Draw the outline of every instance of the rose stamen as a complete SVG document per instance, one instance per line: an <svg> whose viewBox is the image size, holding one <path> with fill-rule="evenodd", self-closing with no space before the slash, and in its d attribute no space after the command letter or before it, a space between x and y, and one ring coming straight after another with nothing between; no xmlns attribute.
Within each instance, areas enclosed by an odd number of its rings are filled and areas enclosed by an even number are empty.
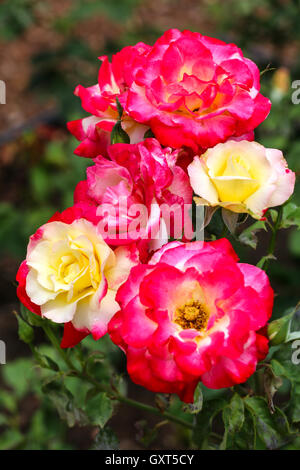
<svg viewBox="0 0 300 470"><path fill-rule="evenodd" d="M206 327L208 322L209 317L209 313L205 305L204 305L197 300L193 300L188 302L181 307L177 308L176 313L175 322L184 329L195 329L199 331L203 331Z"/></svg>

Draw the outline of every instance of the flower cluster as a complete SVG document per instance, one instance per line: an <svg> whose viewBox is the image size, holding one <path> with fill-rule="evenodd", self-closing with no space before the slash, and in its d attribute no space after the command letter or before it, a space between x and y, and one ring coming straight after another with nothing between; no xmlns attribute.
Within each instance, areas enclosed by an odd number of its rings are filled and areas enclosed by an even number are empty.
<svg viewBox="0 0 300 470"><path fill-rule="evenodd" d="M74 153L94 160L87 170L86 179L78 183L74 193L74 205L61 213L57 213L30 238L26 256L17 273L19 299L29 310L56 323L64 324L62 348L74 346L90 333L96 341L107 333L126 355L128 372L133 381L155 392L177 393L184 402L192 402L195 388L199 381L209 388L229 387L247 380L268 352L268 340L264 328L272 313L273 293L266 273L253 265L241 263L228 240L194 241L193 209L197 206L222 207L232 212L249 214L260 220L269 208L283 204L293 192L296 175L289 169L280 150L265 148L254 140L254 130L269 114L271 102L260 93L260 74L256 65L244 56L238 47L200 34L172 29L168 31L151 46L141 43L123 49L110 60L102 56L97 84L88 88L79 85L75 92L89 116L68 123L68 128L80 142Z"/></svg>

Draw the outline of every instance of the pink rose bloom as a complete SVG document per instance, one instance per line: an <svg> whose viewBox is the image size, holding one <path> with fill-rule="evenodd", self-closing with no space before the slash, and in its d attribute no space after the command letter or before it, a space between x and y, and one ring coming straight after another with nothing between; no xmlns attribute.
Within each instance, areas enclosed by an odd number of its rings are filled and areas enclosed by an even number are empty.
<svg viewBox="0 0 300 470"><path fill-rule="evenodd" d="M31 311L56 323L64 324L64 334L61 347L71 347L75 345L91 332L95 340L103 336L107 331L107 325L109 321L120 307L115 299L117 290L122 283L127 279L130 269L139 262L138 252L134 244L112 250L103 239L96 226L89 220L82 217L82 211L78 208L69 208L61 214L57 213L31 237L28 245L26 258L21 265L17 274L18 287L17 294L21 302Z"/></svg>
<svg viewBox="0 0 300 470"><path fill-rule="evenodd" d="M261 331L272 314L273 292L265 272L254 266L237 262L237 257L230 244L225 238L213 242L170 243L154 254L149 264L133 267L127 281L118 289L117 300L122 309L110 321L108 329L111 339L126 353L128 373L134 382L154 392L175 393L185 402L192 402L195 388L199 381L209 388L217 389L245 382L254 373L258 361L263 359L268 351L268 341Z"/></svg>
<svg viewBox="0 0 300 470"><path fill-rule="evenodd" d="M154 240L151 249L155 249L168 241L168 237L182 238L183 229L187 235L192 229L190 216L188 211L192 203L192 191L187 173L180 166L176 166L176 160L182 156L182 152L173 151L169 148L162 148L155 139L147 139L143 142L135 145L129 144L116 144L109 147L108 152L111 161L99 156L94 160L95 164L87 169L87 179L79 183L76 188L74 198L75 204L85 207L85 212L94 212L103 229L101 232L106 241L111 245L126 244L134 240Z"/></svg>
<svg viewBox="0 0 300 470"><path fill-rule="evenodd" d="M211 147L232 137L238 137L246 134L245 138L251 138L253 129L267 117L271 104L269 100L259 93L260 85L260 74L256 65L250 60L244 57L240 49L235 44L227 44L219 40L188 31L181 32L172 28L159 38L147 56L140 56L135 63L134 79L130 85L125 110L135 120L150 126L155 136L161 144L175 148L183 146L191 147L195 152Z"/></svg>
<svg viewBox="0 0 300 470"><path fill-rule="evenodd" d="M127 90L133 79L132 74L134 60L140 55L146 55L151 47L143 43L139 43L132 47L128 46L112 57L112 63L110 63L107 56L100 57L102 64L99 71L98 82L96 85L86 88L80 85L77 86L74 93L81 99L82 106L91 116L81 119L69 122L67 127L70 131L81 143L76 149L74 153L80 156L93 158L100 154L106 155L107 147L110 143L110 134L119 117L116 102L117 97L123 106L126 100ZM143 140L145 132L150 128L147 126L136 122L130 117L125 114L122 123L122 128L130 136L130 142L134 144Z"/></svg>

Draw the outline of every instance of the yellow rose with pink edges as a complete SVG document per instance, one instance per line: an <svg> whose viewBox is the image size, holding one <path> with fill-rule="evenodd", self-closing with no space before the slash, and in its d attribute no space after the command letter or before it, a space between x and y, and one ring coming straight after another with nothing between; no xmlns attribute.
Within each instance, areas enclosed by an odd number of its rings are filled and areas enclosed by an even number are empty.
<svg viewBox="0 0 300 470"><path fill-rule="evenodd" d="M196 156L188 168L191 186L196 194L195 200L198 205L221 206L236 213L249 213L255 218L260 219L268 208L283 204L293 193L295 182L295 173L287 168L287 164L281 151L276 149L268 149L256 142L230 140L207 150L201 157Z"/></svg>
<svg viewBox="0 0 300 470"><path fill-rule="evenodd" d="M28 245L26 260L22 263L17 276L19 283L18 294L23 303L32 311L57 323L62 323L66 324L63 346L73 345L81 335L92 333L95 340L101 338L107 331L107 324L120 307L115 299L117 289L127 278L131 268L139 262L138 255L135 244L118 247L113 251L103 239L96 225L84 218L80 218L69 221L67 216L63 213L58 220L53 220L40 227L36 233L32 236ZM77 211L71 207L66 213L73 216Z"/></svg>

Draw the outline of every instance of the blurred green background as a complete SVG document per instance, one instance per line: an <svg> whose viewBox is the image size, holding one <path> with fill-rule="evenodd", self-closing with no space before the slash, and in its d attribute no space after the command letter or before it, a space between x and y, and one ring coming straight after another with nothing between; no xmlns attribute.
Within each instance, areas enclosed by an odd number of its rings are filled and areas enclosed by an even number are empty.
<svg viewBox="0 0 300 470"><path fill-rule="evenodd" d="M56 211L72 205L73 191L77 182L82 179L89 160L72 155L77 142L66 131L66 121L84 116L79 99L73 96L73 90L78 83L88 87L96 82L99 65L98 56L105 54L111 55L125 46L141 41L151 44L168 28L190 29L234 43L243 49L244 54L256 62L261 71L268 69L262 76L262 92L274 102L269 117L256 131L256 139L265 146L278 148L283 151L291 169L300 174L300 104L292 104L293 80L300 80L300 33L299 24L300 2L295 0L130 0L4 0L0 2L0 79L6 83L6 104L0 104L0 298L0 338L7 343L7 365L0 367L2 375L0 394L0 448L89 448L94 430L68 429L38 390L38 377L33 375L30 351L17 339L17 322L12 312L19 308L15 293L15 276L18 265L25 254L28 237ZM299 295L300 249L300 231L286 230L280 234L276 253L281 263L272 263L270 272L276 292L280 294L275 307L275 316L295 304ZM134 414L125 413L122 425L126 430L121 437L121 448L140 448L135 439ZM170 443L170 433L164 432L158 444L154 439L154 448L175 448L184 442L184 436L174 436ZM268 243L268 236L264 231L261 236L261 249L242 253L252 264L259 259ZM297 184L293 201L300 205L300 185ZM24 381L23 372L30 370L31 376ZM116 420L111 426L117 429L121 426ZM132 431L130 439L127 427Z"/></svg>

